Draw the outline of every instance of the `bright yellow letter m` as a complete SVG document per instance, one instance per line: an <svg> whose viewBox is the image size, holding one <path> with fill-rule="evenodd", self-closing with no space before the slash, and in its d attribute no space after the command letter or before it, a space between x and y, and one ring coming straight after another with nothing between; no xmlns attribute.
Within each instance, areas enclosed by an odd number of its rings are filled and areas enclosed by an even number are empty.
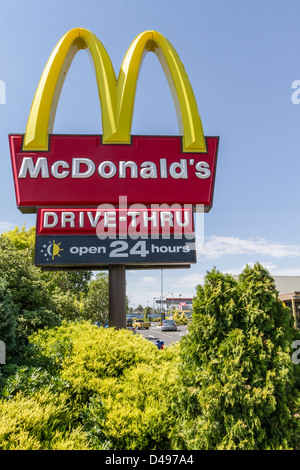
<svg viewBox="0 0 300 470"><path fill-rule="evenodd" d="M88 51L95 70L98 90L102 111L103 143L129 144L137 81L141 64L145 54L150 51L156 54L166 75L172 94L176 109L180 133L183 137L183 151L188 152L206 152L206 145L201 122L192 88L184 68L175 49L165 37L156 31L147 31L140 34L131 44L125 56L117 79L110 59L102 43L92 32L82 28L75 28L64 35L53 51L45 67L35 94L29 116L23 143L23 150L32 151L48 151L49 134L52 133L58 101L66 75L74 57L78 50L84 49Z"/></svg>

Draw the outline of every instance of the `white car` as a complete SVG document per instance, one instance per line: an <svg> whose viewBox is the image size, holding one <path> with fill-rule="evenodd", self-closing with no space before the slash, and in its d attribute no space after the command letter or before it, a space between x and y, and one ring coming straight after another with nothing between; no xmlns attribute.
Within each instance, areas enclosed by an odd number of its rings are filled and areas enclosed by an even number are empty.
<svg viewBox="0 0 300 470"><path fill-rule="evenodd" d="M164 331L177 331L177 326L174 320L163 320L161 326L161 330Z"/></svg>

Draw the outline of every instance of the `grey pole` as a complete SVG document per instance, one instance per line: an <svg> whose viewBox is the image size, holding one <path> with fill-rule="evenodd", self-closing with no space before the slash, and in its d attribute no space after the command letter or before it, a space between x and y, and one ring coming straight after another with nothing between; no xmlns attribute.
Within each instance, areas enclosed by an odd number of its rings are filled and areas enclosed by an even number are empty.
<svg viewBox="0 0 300 470"><path fill-rule="evenodd" d="M164 318L165 320L165 316L163 312L163 271L161 268L161 322Z"/></svg>
<svg viewBox="0 0 300 470"><path fill-rule="evenodd" d="M126 272L125 265L110 265L109 268L109 327L114 327L117 329L126 328L126 281L125 283Z"/></svg>

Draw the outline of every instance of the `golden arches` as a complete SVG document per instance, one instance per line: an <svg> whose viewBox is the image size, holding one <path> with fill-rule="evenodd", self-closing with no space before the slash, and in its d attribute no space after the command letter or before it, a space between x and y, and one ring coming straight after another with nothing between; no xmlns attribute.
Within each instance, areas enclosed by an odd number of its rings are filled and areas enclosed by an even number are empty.
<svg viewBox="0 0 300 470"><path fill-rule="evenodd" d="M103 134L103 143L119 143L126 144L130 143L130 137L137 81L141 64L146 53L151 51L156 54L166 75L172 94L177 114L179 129L183 136L183 150L187 152L206 152L206 145L201 122L192 88L184 68L175 49L165 37L156 31L147 31L140 34L131 44L125 56L117 79L110 59L102 43L92 32L82 28L75 28L64 35L51 54L42 75L34 97L27 124L23 145L23 150L44 151L48 150L48 135L52 133L56 110L59 98L65 78L74 57L78 50L84 49L88 51L95 70L99 97L101 103Z"/></svg>

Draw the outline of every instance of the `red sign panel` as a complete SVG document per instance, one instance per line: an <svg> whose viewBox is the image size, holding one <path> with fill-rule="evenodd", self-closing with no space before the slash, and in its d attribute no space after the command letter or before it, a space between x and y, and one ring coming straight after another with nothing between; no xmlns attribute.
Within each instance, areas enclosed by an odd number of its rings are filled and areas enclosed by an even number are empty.
<svg viewBox="0 0 300 470"><path fill-rule="evenodd" d="M207 153L182 153L181 138L176 136L132 136L131 145L109 144L102 144L101 136L53 135L49 137L49 152L22 152L22 135L11 135L9 136L17 205L22 212L36 212L38 207L88 207L97 206L102 203L108 203L119 206L119 196L126 196L128 205L139 203L149 206L153 204L179 204L204 205L207 212L212 205L218 145L219 137L206 137Z"/></svg>
<svg viewBox="0 0 300 470"><path fill-rule="evenodd" d="M193 213L191 208L162 209L150 208L144 208L136 204L127 208L115 208L104 204L95 208L46 208L38 209L37 222L37 235L106 235L109 237L114 238L119 235L135 236L146 235L165 235L166 239L170 235L194 235Z"/></svg>

